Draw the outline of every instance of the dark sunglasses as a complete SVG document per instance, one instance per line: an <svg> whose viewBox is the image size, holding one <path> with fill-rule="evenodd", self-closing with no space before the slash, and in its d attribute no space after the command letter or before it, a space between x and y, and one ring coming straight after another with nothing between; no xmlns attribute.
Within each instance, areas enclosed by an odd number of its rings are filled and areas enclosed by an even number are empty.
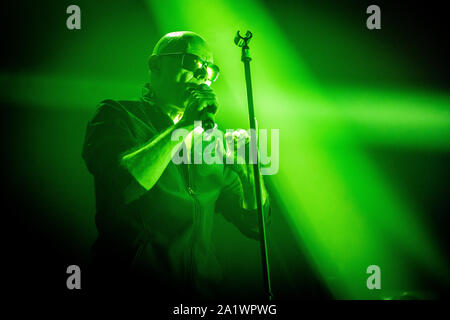
<svg viewBox="0 0 450 320"><path fill-rule="evenodd" d="M173 55L182 55L182 67L187 70L192 71L197 78L201 73L201 72L205 67L207 74L207 80L211 82L211 83L215 81L218 77L219 73L219 67L216 65L203 60L199 56L189 53L166 53L162 54L158 54L158 56Z"/></svg>

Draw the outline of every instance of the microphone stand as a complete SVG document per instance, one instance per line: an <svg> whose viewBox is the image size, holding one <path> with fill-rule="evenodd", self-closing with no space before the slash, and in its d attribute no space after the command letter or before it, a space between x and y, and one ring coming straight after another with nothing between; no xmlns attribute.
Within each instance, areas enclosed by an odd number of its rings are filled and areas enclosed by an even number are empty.
<svg viewBox="0 0 450 320"><path fill-rule="evenodd" d="M257 211L260 241L260 247L262 263L262 272L264 285L264 289L270 302L273 298L271 287L269 268L267 249L265 226L265 220L263 210L261 184L260 176L259 159L257 148L258 146L256 126L256 120L254 112L253 98L251 78L250 67L251 56L250 56L248 43L252 37L252 34L249 30L243 38L238 30L234 40L234 41L237 46L242 48L241 60L244 64L246 84L248 105L250 129L251 135L251 143L250 148L252 148L254 143L252 160L257 160L253 162L253 171L255 183L255 193L256 197Z"/></svg>

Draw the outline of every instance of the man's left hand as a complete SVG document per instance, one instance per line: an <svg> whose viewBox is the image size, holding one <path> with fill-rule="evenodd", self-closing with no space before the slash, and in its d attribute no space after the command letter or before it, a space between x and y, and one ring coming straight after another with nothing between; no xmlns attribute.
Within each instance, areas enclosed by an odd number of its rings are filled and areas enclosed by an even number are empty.
<svg viewBox="0 0 450 320"><path fill-rule="evenodd" d="M243 189L243 202L241 205L246 209L256 209L256 198L254 184L255 186L255 181L253 164L256 163L257 157L256 158L257 147L256 142L251 141L251 138L245 130L241 129L232 132L228 132L225 134L226 146L224 157L224 163L229 166L230 169L237 173ZM262 202L264 205L266 198L266 192L261 174L260 176L262 198Z"/></svg>

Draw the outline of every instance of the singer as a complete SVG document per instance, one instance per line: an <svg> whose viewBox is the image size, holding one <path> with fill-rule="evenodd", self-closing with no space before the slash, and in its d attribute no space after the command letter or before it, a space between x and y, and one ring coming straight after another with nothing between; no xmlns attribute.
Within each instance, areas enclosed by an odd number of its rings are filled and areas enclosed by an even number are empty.
<svg viewBox="0 0 450 320"><path fill-rule="evenodd" d="M82 155L89 171L94 177L96 204L95 220L98 231L98 237L93 246L87 288L93 292L130 295L145 292L157 298L167 300L175 297L194 300L201 299L213 299L220 296L222 273L211 240L214 213L221 214L247 237L258 240L258 233L252 165L239 163L217 165L176 163L171 160L172 151L179 142L171 139L172 132L181 128L193 132L195 121L201 121L205 129L216 128L214 117L218 107L216 96L211 86L219 75L219 68L214 64L212 53L203 37L191 32L170 32L158 41L149 60L150 80L141 99L134 101L103 100L93 119L88 123ZM262 191L265 217L269 218L270 208L266 190L262 183ZM183 140L189 150L191 135L187 135Z"/></svg>

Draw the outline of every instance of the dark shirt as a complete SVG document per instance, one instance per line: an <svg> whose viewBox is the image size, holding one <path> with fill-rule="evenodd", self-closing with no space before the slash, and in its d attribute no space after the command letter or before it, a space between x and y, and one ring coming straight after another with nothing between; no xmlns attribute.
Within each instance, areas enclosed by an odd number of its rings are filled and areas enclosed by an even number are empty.
<svg viewBox="0 0 450 320"><path fill-rule="evenodd" d="M96 224L99 235L93 247L93 269L97 281L106 270L113 271L117 279L118 273L130 272L139 275L138 283L144 278L154 281L159 281L163 286L176 288L180 293L199 292L206 296L211 295L222 277L211 240L214 213L220 213L246 236L258 240L258 233L256 211L240 208L242 187L236 174L225 165L217 164L184 164L176 165L171 160L154 187L147 192L125 168L120 165L119 160L123 155L146 144L157 134L173 124L172 120L147 98L136 101L120 101L106 100L101 103L94 118L88 123L83 151L83 157L90 172L94 177L96 201ZM266 200L265 210L267 215L269 208Z"/></svg>

